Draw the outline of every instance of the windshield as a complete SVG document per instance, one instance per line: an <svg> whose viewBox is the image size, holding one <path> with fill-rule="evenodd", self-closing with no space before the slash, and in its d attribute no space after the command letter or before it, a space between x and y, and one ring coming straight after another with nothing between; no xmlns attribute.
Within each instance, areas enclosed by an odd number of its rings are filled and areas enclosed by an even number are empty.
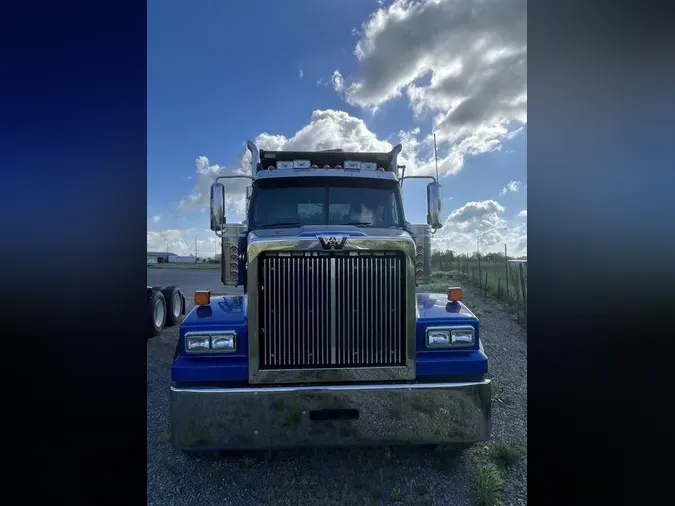
<svg viewBox="0 0 675 506"><path fill-rule="evenodd" d="M288 226L317 225L353 225L363 227L375 227L386 228L403 226L398 195L391 183L384 185L376 181L367 186L363 186L363 182L359 182L359 186L354 186L354 180L349 187L343 182L338 186L321 181L317 182L302 181L302 186L300 181L294 181L292 185L287 184L270 186L260 186L255 189L251 209L251 224L253 228L264 228Z"/></svg>

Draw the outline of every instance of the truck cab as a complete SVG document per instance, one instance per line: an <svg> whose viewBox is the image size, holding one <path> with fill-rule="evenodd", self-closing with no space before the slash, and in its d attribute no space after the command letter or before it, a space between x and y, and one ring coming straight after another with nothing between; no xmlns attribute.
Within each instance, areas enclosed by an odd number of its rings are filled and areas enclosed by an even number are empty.
<svg viewBox="0 0 675 506"><path fill-rule="evenodd" d="M446 294L417 293L416 287L430 276L430 237L441 225L441 190L437 176L408 176L398 162L401 144L388 152L354 153L337 150L309 152L259 150L250 140L251 176L221 176L211 188L211 228L222 240L221 279L225 286L243 286L244 295L212 296L207 291L195 294L195 307L183 321L172 369L171 406L172 435L175 446L184 450L235 450L325 445L378 444L469 443L488 439L490 429L490 382L487 378L487 360L480 342L479 320L461 300L461 289L450 287ZM414 177L430 177L427 189L427 224L413 225L405 220L400 188L404 180ZM226 180L238 177L249 177L245 222L230 224L225 217Z"/></svg>

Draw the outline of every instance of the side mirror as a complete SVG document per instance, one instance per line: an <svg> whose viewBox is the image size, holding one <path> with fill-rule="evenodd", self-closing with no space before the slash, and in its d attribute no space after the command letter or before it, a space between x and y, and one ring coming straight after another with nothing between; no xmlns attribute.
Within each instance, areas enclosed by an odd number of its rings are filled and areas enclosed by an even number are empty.
<svg viewBox="0 0 675 506"><path fill-rule="evenodd" d="M219 183L215 183L211 185L210 206L210 227L212 231L217 232L221 231L226 222L225 213L225 188L223 184Z"/></svg>
<svg viewBox="0 0 675 506"><path fill-rule="evenodd" d="M427 205L428 209L427 216L427 224L434 229L438 229L442 227L441 214L441 205L442 201L441 192L441 185L435 181L427 185Z"/></svg>

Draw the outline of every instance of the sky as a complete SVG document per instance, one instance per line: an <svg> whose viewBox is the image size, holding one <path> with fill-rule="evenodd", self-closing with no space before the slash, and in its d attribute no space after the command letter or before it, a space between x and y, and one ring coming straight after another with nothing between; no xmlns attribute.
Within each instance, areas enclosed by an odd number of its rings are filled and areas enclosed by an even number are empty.
<svg viewBox="0 0 675 506"><path fill-rule="evenodd" d="M221 0L148 0L147 132L148 250L213 257L217 242L208 225L209 187L217 175L250 173L250 155L245 148L246 139L254 141L260 149L301 150L341 148L351 151L388 151L398 142L404 146L399 162L407 165L406 174L434 174L433 133L437 139L438 164L443 192L443 227L435 233L432 248L463 253L476 251L478 238L480 253L508 250L509 255L527 255L527 71L526 0L315 0L226 2ZM406 217L411 223L426 223L426 181L408 180L402 188ZM246 179L226 185L228 222L242 222Z"/></svg>

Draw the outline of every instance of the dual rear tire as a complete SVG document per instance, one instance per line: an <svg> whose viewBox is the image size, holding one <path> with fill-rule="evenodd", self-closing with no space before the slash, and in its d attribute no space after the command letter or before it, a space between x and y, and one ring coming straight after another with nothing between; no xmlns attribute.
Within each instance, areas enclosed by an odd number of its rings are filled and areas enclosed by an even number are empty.
<svg viewBox="0 0 675 506"><path fill-rule="evenodd" d="M154 337L160 334L164 328L179 324L181 320L181 315L185 313L185 301L184 296L180 290L174 286L168 286L164 287L156 286L148 288L147 297L146 333L148 338Z"/></svg>

